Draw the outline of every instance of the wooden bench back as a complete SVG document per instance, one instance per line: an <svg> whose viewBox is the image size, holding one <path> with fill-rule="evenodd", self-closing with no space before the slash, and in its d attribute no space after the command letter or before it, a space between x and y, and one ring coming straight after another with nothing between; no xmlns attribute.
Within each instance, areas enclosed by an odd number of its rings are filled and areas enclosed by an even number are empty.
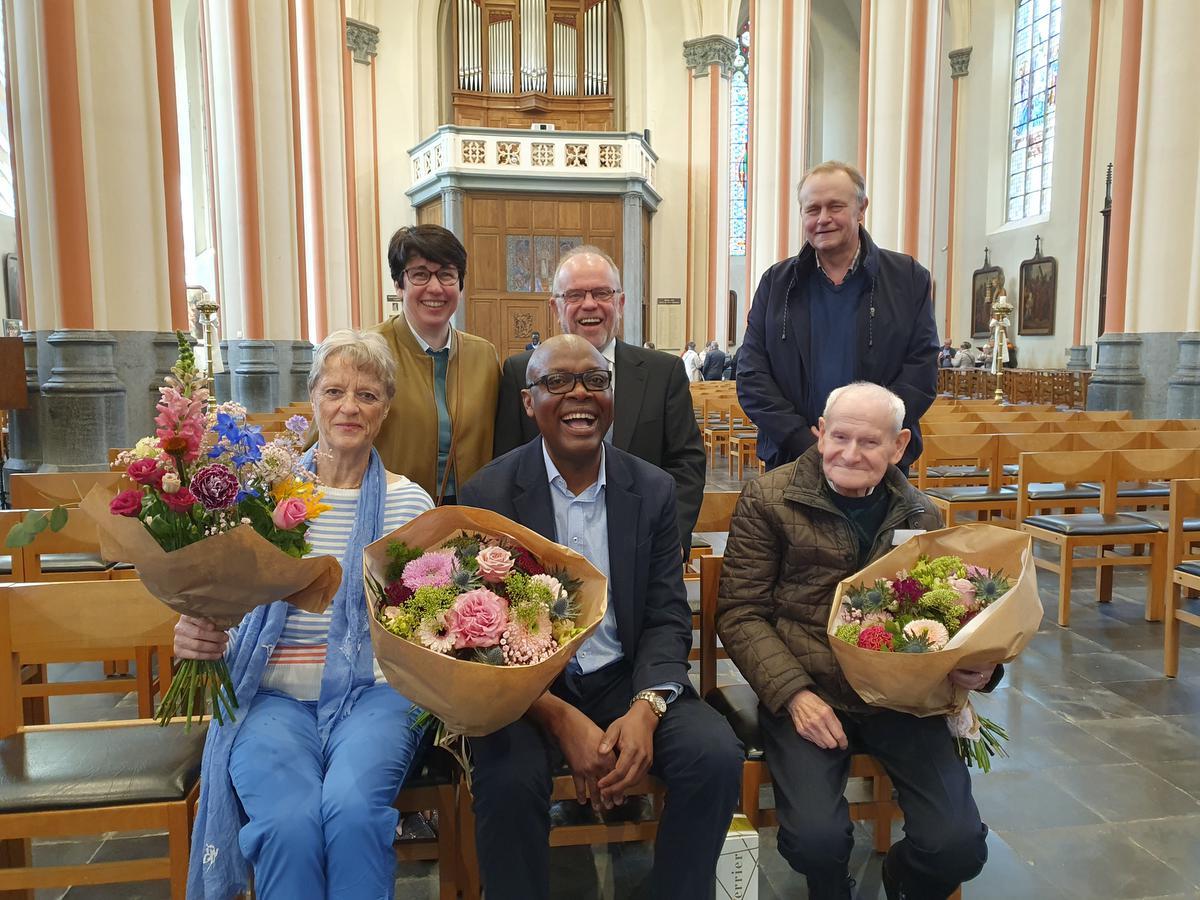
<svg viewBox="0 0 1200 900"><path fill-rule="evenodd" d="M1016 522L1022 522L1030 513L1029 485L1061 482L1068 486L1086 482L1106 482L1110 480L1113 454L1108 450L1082 451L1024 452L1020 454L1019 465Z"/></svg>
<svg viewBox="0 0 1200 900"><path fill-rule="evenodd" d="M1174 448L1193 448L1200 447L1200 431L1188 430L1178 430L1174 431L1150 432L1150 447L1163 449Z"/></svg>
<svg viewBox="0 0 1200 900"><path fill-rule="evenodd" d="M19 665L116 658L131 647L170 647L177 615L151 595L138 580L0 585L0 738L16 733L21 721Z"/></svg>
<svg viewBox="0 0 1200 900"><path fill-rule="evenodd" d="M1074 450L1124 450L1147 449L1151 447L1149 432L1113 431L1104 432L1076 432L1071 435Z"/></svg>
<svg viewBox="0 0 1200 900"><path fill-rule="evenodd" d="M121 490L134 486L123 473L108 471L93 472L13 474L10 479L11 502L14 509L33 509L57 506L75 506L97 485L110 489Z"/></svg>
<svg viewBox="0 0 1200 900"><path fill-rule="evenodd" d="M1185 519L1200 517L1200 478L1172 479L1170 488L1167 569L1173 569L1183 561L1200 558L1200 552L1195 548L1200 547L1200 534L1185 532L1183 525Z"/></svg>
<svg viewBox="0 0 1200 900"><path fill-rule="evenodd" d="M933 485L928 470L931 466L958 465L973 465L988 472L988 476L981 476L975 483L994 485L998 490L999 484L999 470L996 464L996 436L992 434L967 434L949 435L935 434L925 438L921 457L917 461L917 487L922 490ZM954 484L967 484L963 479L956 479Z"/></svg>
<svg viewBox="0 0 1200 900"><path fill-rule="evenodd" d="M700 511L694 531L699 533L722 532L728 532L730 521L740 495L738 491L706 491L703 495Z"/></svg>
<svg viewBox="0 0 1200 900"><path fill-rule="evenodd" d="M32 542L19 550L22 560L23 580L30 582L109 580L111 573L108 568L89 568L85 571L45 572L41 558L54 555L77 554L100 557L100 545L97 527L91 518L77 508L67 508L67 525L57 532L48 528L39 533ZM42 510L48 515L50 510Z"/></svg>

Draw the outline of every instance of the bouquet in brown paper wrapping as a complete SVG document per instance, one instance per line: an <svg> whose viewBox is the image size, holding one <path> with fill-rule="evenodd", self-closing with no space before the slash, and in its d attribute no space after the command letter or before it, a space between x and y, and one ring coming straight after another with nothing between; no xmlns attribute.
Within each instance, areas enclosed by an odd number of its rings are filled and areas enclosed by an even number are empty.
<svg viewBox="0 0 1200 900"><path fill-rule="evenodd" d="M838 584L827 629L830 645L847 680L866 703L919 716L945 715L963 758L987 771L991 754L1005 755L1001 741L1008 738L1002 727L975 714L967 693L947 678L954 669L985 667L1013 660L1038 631L1043 611L1037 588L1030 537L1013 530L982 524L958 526L917 535Z"/></svg>
<svg viewBox="0 0 1200 900"><path fill-rule="evenodd" d="M458 737L487 735L518 720L563 670L580 645L603 620L607 604L607 580L586 558L494 512L453 505L429 510L366 548L363 560L371 634L376 659L391 686L441 722L439 744L446 746Z"/></svg>
<svg viewBox="0 0 1200 900"><path fill-rule="evenodd" d="M342 568L333 557L303 558L311 550L305 539L308 523L327 508L300 455L300 438L309 425L302 415L288 421L287 434L267 443L258 428L246 423L246 410L236 404L210 405L206 380L196 369L191 347L179 334L180 356L157 402L156 431L118 459L134 487L116 493L95 487L80 506L97 525L103 558L133 563L145 588L177 613L210 619L220 628L232 627L255 607L283 599L308 612L323 612L339 587ZM207 704L218 721L233 720L237 702L225 660L184 660L180 663L171 686L160 705L157 718L165 726L174 715L203 716Z"/></svg>

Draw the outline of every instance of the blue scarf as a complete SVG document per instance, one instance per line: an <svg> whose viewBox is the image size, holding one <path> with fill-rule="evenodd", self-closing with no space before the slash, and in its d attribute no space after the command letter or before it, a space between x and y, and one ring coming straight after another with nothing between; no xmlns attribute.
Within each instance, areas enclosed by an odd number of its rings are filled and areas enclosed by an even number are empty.
<svg viewBox="0 0 1200 900"><path fill-rule="evenodd" d="M210 724L203 757L201 788L193 831L187 896L196 900L226 900L247 889L248 864L240 852L237 835L245 820L229 773L231 750L241 723L248 712L268 662L284 626L290 604L280 600L256 608L243 619L226 657L239 706L236 720L223 726ZM341 562L342 580L333 601L326 659L318 705L318 734L325 745L335 723L349 715L360 692L375 681L373 656L366 614L362 568L363 548L382 536L387 487L386 474L378 453L373 449L362 485L355 524ZM304 467L312 471L315 446L303 458Z"/></svg>

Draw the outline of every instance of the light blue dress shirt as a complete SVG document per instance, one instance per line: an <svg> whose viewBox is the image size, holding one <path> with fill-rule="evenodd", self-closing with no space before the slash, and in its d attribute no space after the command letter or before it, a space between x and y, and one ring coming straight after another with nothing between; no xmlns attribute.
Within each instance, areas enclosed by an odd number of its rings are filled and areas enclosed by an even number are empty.
<svg viewBox="0 0 1200 900"><path fill-rule="evenodd" d="M543 440L542 447L553 508L558 542L587 558L608 580L608 602L604 618L594 632L582 645L568 665L572 670L585 675L598 671L623 658L623 651L618 634L615 608L612 601L607 521L605 456L606 450L603 442L598 480L578 495L573 494L551 458ZM674 700L683 689L677 682L653 686L652 690L669 692L668 703Z"/></svg>

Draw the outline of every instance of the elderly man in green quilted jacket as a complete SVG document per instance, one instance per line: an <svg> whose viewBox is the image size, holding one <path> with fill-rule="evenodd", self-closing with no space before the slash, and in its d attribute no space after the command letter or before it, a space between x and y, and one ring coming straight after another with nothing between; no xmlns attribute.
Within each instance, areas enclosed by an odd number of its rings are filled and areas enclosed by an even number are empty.
<svg viewBox="0 0 1200 900"><path fill-rule="evenodd" d="M719 596L717 627L725 647L758 696L761 736L775 788L780 852L808 881L810 899L851 897L848 867L854 835L844 794L852 752L866 752L879 759L897 786L907 835L892 847L883 863L883 880L888 899L947 898L961 882L977 876L987 858L986 831L972 797L970 779L942 717L923 718L867 706L846 681L827 641L826 626L837 584L915 532L942 527L940 515L897 468L908 443L903 400L879 385L859 382L832 391L816 430L818 442L799 458L746 485L732 519ZM950 678L968 690L990 690L1002 674L1000 669L956 670Z"/></svg>

